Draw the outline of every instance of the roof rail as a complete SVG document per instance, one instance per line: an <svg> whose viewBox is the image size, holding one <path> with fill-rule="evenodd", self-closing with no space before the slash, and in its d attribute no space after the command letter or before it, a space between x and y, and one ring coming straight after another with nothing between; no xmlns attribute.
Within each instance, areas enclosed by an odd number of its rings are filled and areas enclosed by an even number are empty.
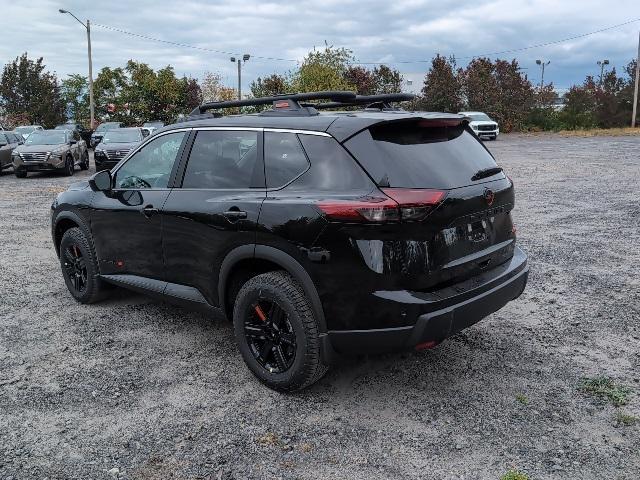
<svg viewBox="0 0 640 480"><path fill-rule="evenodd" d="M190 115L199 115L209 110L248 106L255 106L273 104L275 110L300 110L300 101L319 100L329 100L340 103L352 101L356 100L356 93L348 91L323 91L319 92L313 92L289 94L285 94L267 97L263 97L241 100L237 100L205 103L194 109ZM313 105L305 105L308 107Z"/></svg>
<svg viewBox="0 0 640 480"><path fill-rule="evenodd" d="M365 105L365 108L378 109L382 110L391 108L391 103L407 101L411 101L417 97L415 95L406 93L393 93L391 94L365 95L357 95L352 100L344 101L334 101L325 103L315 104L311 105L317 110L326 109L334 109L343 107L347 107ZM312 106L309 104L301 104L304 106Z"/></svg>

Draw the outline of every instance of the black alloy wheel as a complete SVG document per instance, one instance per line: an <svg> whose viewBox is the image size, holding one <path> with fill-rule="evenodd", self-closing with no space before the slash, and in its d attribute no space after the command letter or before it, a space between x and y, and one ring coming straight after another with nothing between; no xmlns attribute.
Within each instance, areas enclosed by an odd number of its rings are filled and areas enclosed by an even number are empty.
<svg viewBox="0 0 640 480"><path fill-rule="evenodd" d="M71 157L67 157L65 163L64 171L67 176L73 176L75 167L73 159Z"/></svg>
<svg viewBox="0 0 640 480"><path fill-rule="evenodd" d="M75 243L70 243L65 249L63 253L63 262L65 275L66 275L78 295L82 295L86 290L88 277L86 261L79 246Z"/></svg>
<svg viewBox="0 0 640 480"><path fill-rule="evenodd" d="M320 351L321 342L318 322L311 303L300 284L286 271L271 271L254 276L244 283L237 294L234 304L233 319L235 338L242 357L250 371L262 382L270 388L280 391L292 391L299 390L315 382L325 374L328 368L323 362Z"/></svg>
<svg viewBox="0 0 640 480"><path fill-rule="evenodd" d="M256 303L252 308L244 324L244 331L247 343L256 361L266 370L270 373L284 373L289 369L295 360L296 352L296 339L293 327L286 313L275 301L263 299Z"/></svg>

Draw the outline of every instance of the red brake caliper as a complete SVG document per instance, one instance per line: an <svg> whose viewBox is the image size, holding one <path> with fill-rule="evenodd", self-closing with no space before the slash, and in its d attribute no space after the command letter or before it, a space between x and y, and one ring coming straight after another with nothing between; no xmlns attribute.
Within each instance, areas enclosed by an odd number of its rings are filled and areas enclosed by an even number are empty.
<svg viewBox="0 0 640 480"><path fill-rule="evenodd" d="M267 320L267 318L261 307L258 305L255 306L255 311L258 316L261 320L261 321L266 322Z"/></svg>

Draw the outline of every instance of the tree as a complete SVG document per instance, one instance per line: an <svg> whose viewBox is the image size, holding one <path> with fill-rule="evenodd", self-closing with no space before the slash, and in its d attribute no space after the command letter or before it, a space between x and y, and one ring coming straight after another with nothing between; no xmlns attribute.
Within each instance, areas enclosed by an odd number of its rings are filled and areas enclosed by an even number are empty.
<svg viewBox="0 0 640 480"><path fill-rule="evenodd" d="M344 75L345 81L349 84L354 86L355 90L358 95L372 95L376 93L377 89L377 79L372 71L361 66L348 66Z"/></svg>
<svg viewBox="0 0 640 480"><path fill-rule="evenodd" d="M97 108L100 118L123 122L127 124L137 124L149 120L160 120L166 122L173 122L179 115L188 113L202 102L202 92L196 80L188 77L177 78L172 66L166 66L156 72L147 64L130 60L124 68L103 68L98 75L94 87Z"/></svg>
<svg viewBox="0 0 640 480"><path fill-rule="evenodd" d="M87 77L79 74L73 74L61 82L61 93L66 109L67 117L78 123L89 123L89 97Z"/></svg>
<svg viewBox="0 0 640 480"><path fill-rule="evenodd" d="M490 59L486 58L478 58L471 61L461 74L464 95L466 98L467 108L471 110L477 110L485 112L490 115L494 115L499 99L497 82L494 76L494 66Z"/></svg>
<svg viewBox="0 0 640 480"><path fill-rule="evenodd" d="M222 83L222 78L220 74L213 72L205 72L205 73L200 85L204 102L222 101L227 88Z"/></svg>
<svg viewBox="0 0 640 480"><path fill-rule="evenodd" d="M291 92L291 86L288 80L284 75L273 74L263 78L259 77L255 80L251 82L250 87L251 94L254 98L277 95Z"/></svg>
<svg viewBox="0 0 640 480"><path fill-rule="evenodd" d="M385 65L380 65L379 67L375 67L372 74L375 84L375 94L381 94L400 93L402 88L402 82L403 78L399 71L391 68Z"/></svg>
<svg viewBox="0 0 640 480"><path fill-rule="evenodd" d="M438 54L433 58L431 67L425 78L422 90L422 96L418 103L420 108L431 111L452 112L456 113L463 108L462 89L459 77L454 73L455 69L455 62L454 58L448 59Z"/></svg>
<svg viewBox="0 0 640 480"><path fill-rule="evenodd" d="M65 120L65 106L61 96L60 88L56 75L45 70L42 56L35 61L29 59L26 52L13 61L5 65L0 82L0 105L5 111L7 116L28 118L29 123L42 125L46 127L52 127Z"/></svg>
<svg viewBox="0 0 640 480"><path fill-rule="evenodd" d="M325 46L324 50L316 50L315 48L304 58L301 67L293 74L292 81L292 87L294 91L301 92L310 92L328 90L350 90L355 91L357 88L346 79L346 75L349 65L354 59L351 51L344 48L336 48L329 46Z"/></svg>

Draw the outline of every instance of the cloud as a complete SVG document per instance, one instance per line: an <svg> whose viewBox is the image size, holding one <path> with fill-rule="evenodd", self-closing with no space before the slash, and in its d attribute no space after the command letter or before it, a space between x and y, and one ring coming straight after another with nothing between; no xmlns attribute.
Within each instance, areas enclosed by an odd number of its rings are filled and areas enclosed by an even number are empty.
<svg viewBox="0 0 640 480"><path fill-rule="evenodd" d="M637 0L606 2L591 0L557 2L549 0L479 0L472 2L437 0L312 0L299 2L246 0L240 2L229 0L210 1L184 0L178 3L167 0L113 0L106 2L32 0L28 2L11 2L2 6L4 21L0 46L0 65L27 51L31 57L44 57L46 65L61 77L87 71L86 35L83 29L71 16L58 14L58 7L70 10L81 19L90 18L93 24L92 33L94 72L105 66L122 66L129 58L148 63L155 69L172 64L177 74L201 77L205 71L218 71L229 84L235 84L236 71L227 54L198 50L145 40L100 27L104 25L153 37L213 50L251 54L253 58L242 67L245 88L254 77L291 71L311 48L329 44L352 49L358 60L364 62L395 62L421 60L425 62L391 64L404 72L425 73L434 54L455 55L462 66L473 56L492 53L565 38L640 17ZM638 23L561 44L500 55L504 58L516 58L533 81L538 81L539 71L535 58L550 59L552 64L545 70L545 78L562 87L581 82L585 75L596 73L596 60L606 58L619 70L636 55ZM260 57L284 58L291 61L278 61Z"/></svg>

